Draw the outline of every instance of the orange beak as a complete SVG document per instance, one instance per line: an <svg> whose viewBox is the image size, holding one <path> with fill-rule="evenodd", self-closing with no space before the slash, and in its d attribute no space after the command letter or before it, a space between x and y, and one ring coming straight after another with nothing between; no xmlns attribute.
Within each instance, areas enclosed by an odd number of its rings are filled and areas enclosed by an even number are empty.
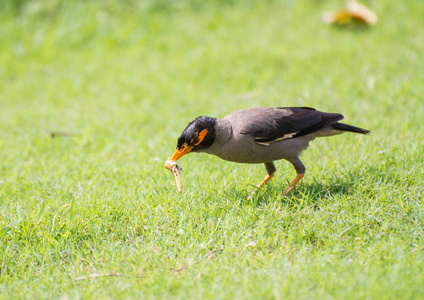
<svg viewBox="0 0 424 300"><path fill-rule="evenodd" d="M193 147L187 146L180 149L177 148L174 153L172 157L171 156L171 160L176 161L184 155L192 151Z"/></svg>
<svg viewBox="0 0 424 300"><path fill-rule="evenodd" d="M171 158L166 162L164 166L166 169L170 169L169 161L170 162L174 162L176 161L184 155L192 151L193 147L191 146L187 146L187 144L183 144L181 148L177 148Z"/></svg>

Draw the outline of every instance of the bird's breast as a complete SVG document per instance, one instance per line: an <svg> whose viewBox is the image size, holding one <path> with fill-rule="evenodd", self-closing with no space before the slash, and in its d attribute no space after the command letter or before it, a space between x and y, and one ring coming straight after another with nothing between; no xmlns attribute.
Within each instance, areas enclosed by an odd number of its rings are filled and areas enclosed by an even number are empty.
<svg viewBox="0 0 424 300"><path fill-rule="evenodd" d="M282 159L286 159L296 157L300 155L302 151L308 147L309 141L313 139L313 136L306 136L299 138L284 140L270 144L269 146L261 145L255 142L252 136L246 135L238 135L233 137L223 144L218 147L213 147L206 152L217 156L224 160L241 163L264 163Z"/></svg>

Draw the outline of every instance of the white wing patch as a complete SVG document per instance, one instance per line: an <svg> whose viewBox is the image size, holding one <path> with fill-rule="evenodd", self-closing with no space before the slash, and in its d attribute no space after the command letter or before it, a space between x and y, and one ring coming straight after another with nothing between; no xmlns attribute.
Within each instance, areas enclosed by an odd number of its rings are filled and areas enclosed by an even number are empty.
<svg viewBox="0 0 424 300"><path fill-rule="evenodd" d="M268 146L272 143L280 141L286 139L293 138L293 136L294 136L299 132L294 132L296 133L290 133L286 134L282 137L276 139L268 142L256 142L256 143L261 145Z"/></svg>

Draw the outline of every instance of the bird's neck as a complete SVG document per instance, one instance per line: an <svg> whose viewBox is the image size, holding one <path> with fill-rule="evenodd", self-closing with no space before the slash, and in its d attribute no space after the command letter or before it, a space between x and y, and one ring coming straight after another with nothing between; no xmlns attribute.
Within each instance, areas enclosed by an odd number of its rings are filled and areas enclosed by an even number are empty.
<svg viewBox="0 0 424 300"><path fill-rule="evenodd" d="M219 153L219 149L229 140L232 135L232 129L231 125L229 121L225 119L216 119L215 128L215 138L214 142L210 147L206 148L201 151L206 153L213 154Z"/></svg>

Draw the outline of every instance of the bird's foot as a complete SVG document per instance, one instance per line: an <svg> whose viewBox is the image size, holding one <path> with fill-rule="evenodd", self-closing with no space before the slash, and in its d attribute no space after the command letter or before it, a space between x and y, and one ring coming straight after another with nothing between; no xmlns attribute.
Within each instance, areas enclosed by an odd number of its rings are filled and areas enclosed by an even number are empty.
<svg viewBox="0 0 424 300"><path fill-rule="evenodd" d="M283 197L287 197L299 181L304 177L305 173L298 173L298 174L291 184L290 184L281 196Z"/></svg>
<svg viewBox="0 0 424 300"><path fill-rule="evenodd" d="M255 195L258 189L259 191L259 189L258 187L257 190L251 192L247 199L249 201L251 201Z"/></svg>
<svg viewBox="0 0 424 300"><path fill-rule="evenodd" d="M281 195L281 197L287 198L288 197L289 197L290 192L293 190L293 189L294 188L289 186Z"/></svg>

